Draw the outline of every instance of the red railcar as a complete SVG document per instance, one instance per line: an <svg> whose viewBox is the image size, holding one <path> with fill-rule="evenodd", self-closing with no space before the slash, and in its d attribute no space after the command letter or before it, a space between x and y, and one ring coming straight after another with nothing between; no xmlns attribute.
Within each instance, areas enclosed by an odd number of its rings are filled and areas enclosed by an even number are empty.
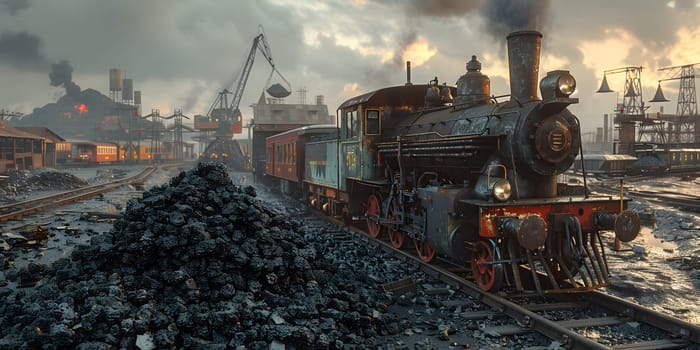
<svg viewBox="0 0 700 350"><path fill-rule="evenodd" d="M280 179L285 184L293 184L298 187L304 177L304 166L305 162L304 149L305 145L311 140L321 135L327 135L329 130L336 130L335 125L314 125L295 129L266 138L266 152L267 160L265 164L265 175Z"/></svg>
<svg viewBox="0 0 700 350"><path fill-rule="evenodd" d="M120 161L120 147L115 143L105 142L72 140L57 144L57 162L60 163L111 163Z"/></svg>

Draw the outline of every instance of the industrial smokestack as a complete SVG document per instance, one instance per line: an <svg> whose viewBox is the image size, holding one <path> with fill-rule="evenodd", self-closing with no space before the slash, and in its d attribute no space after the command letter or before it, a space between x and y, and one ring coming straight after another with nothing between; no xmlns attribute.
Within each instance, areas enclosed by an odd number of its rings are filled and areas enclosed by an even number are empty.
<svg viewBox="0 0 700 350"><path fill-rule="evenodd" d="M607 144L608 143L610 142L609 131L609 127L608 114L604 114L604 118L603 135L603 142Z"/></svg>
<svg viewBox="0 0 700 350"><path fill-rule="evenodd" d="M408 86L412 85L411 80L411 63L410 61L406 61L406 68L407 80L405 85Z"/></svg>
<svg viewBox="0 0 700 350"><path fill-rule="evenodd" d="M521 102L525 102L539 99L537 95L537 90L539 71L539 63L542 34L536 31L518 31L512 33L507 36L509 68L510 76L511 99L515 99Z"/></svg>
<svg viewBox="0 0 700 350"><path fill-rule="evenodd" d="M123 88L122 93L122 99L126 101L130 101L133 100L133 79L123 79L123 83L122 88Z"/></svg>

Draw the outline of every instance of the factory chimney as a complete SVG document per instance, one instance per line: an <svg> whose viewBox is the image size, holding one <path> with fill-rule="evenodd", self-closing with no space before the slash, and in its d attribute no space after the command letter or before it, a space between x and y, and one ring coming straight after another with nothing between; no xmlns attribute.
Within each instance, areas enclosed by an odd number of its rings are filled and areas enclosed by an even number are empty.
<svg viewBox="0 0 700 350"><path fill-rule="evenodd" d="M406 61L406 68L407 80L405 84L406 86L410 86L412 85L411 80L411 63L410 61Z"/></svg>

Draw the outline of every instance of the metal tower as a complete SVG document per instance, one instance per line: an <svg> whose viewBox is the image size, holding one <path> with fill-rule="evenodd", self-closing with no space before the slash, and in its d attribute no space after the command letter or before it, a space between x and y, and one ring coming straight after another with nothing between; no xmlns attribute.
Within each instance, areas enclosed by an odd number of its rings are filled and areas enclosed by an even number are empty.
<svg viewBox="0 0 700 350"><path fill-rule="evenodd" d="M614 122L619 129L619 147L617 153L624 154L634 154L635 134L635 130L638 123L639 127L639 142L646 142L665 143L665 136L663 128L663 122L655 119L646 118L645 112L649 107L644 104L641 81L642 66L628 66L604 71L604 76L600 88L595 92L600 93L614 92L610 88L607 81L607 75L612 74L625 73L625 83L624 88L623 103L616 108Z"/></svg>
<svg viewBox="0 0 700 350"><path fill-rule="evenodd" d="M190 119L190 118L182 114L182 109L175 109L174 114L168 117L164 117L163 119L170 119L174 118L174 125L165 129L168 131L173 131L173 136L172 149L175 160L180 161L184 160L184 152L185 144L183 138L183 131L186 130L191 131L195 130L188 127L183 124L183 118Z"/></svg>
<svg viewBox="0 0 700 350"><path fill-rule="evenodd" d="M698 116L697 101L695 82L694 66L700 65L699 63L659 68L659 71L667 71L670 77L659 80L659 85L655 97L651 102L667 102L663 95L661 88L661 81L680 80L676 112L676 116L666 116L665 119L672 125L674 129L670 137L674 143L700 143L700 116Z"/></svg>

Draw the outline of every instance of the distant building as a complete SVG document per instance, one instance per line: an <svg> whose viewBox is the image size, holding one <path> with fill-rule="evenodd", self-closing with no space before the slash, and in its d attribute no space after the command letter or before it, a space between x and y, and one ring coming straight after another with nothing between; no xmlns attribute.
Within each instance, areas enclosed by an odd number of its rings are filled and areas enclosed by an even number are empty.
<svg viewBox="0 0 700 350"><path fill-rule="evenodd" d="M0 171L5 171L13 169L22 170L29 170L44 167L44 160L45 140L43 137L9 126L5 121L0 121Z"/></svg>
<svg viewBox="0 0 700 350"><path fill-rule="evenodd" d="M266 158L265 139L270 136L299 127L310 125L323 124L335 124L334 116L329 114L323 96L319 95L315 97L315 104L308 104L304 103L294 104L285 104L282 100L273 98L266 99L264 91L260 97L257 104L253 105L254 117L251 122L252 136L252 152L247 153L251 154L252 168L261 167Z"/></svg>
<svg viewBox="0 0 700 350"><path fill-rule="evenodd" d="M52 131L48 128L44 127L17 127L19 130L27 132L40 137L44 138L44 150L43 167L56 167L57 161L57 146L66 141L66 140Z"/></svg>

